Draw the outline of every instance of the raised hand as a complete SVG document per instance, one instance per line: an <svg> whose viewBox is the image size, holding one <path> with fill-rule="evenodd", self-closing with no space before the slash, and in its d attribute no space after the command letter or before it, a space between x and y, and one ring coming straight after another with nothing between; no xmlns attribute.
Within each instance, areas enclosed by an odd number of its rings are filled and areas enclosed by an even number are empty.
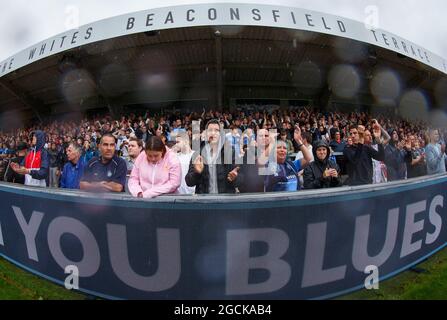
<svg viewBox="0 0 447 320"><path fill-rule="evenodd" d="M363 137L362 136L364 135L366 128L362 125L358 125L357 129L359 134L359 136Z"/></svg>
<svg viewBox="0 0 447 320"><path fill-rule="evenodd" d="M203 172L204 168L204 163L203 158L200 154L195 160L194 163L194 168L196 172L196 173L201 174Z"/></svg>
<svg viewBox="0 0 447 320"><path fill-rule="evenodd" d="M298 124L295 127L294 135L294 139L298 144L302 144L302 139L301 130Z"/></svg>
<svg viewBox="0 0 447 320"><path fill-rule="evenodd" d="M373 135L376 141L379 142L381 138L382 134L382 132L380 126L377 124L373 125Z"/></svg>
<svg viewBox="0 0 447 320"><path fill-rule="evenodd" d="M406 141L405 139L405 144L404 146L407 151L410 151L411 149L411 142L408 138Z"/></svg>

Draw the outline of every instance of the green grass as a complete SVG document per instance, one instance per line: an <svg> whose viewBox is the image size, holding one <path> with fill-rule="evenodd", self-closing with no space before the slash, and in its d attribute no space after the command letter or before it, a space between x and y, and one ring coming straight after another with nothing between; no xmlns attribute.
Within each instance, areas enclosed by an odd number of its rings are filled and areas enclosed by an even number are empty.
<svg viewBox="0 0 447 320"><path fill-rule="evenodd" d="M57 285L33 275L14 266L0 257L0 300L74 300L84 299L85 296L72 291L67 290L63 287Z"/></svg>
<svg viewBox="0 0 447 320"><path fill-rule="evenodd" d="M447 248L446 248L416 267L426 270L424 273L417 273L413 271L408 271L386 281L380 283L379 290L362 290L346 296L337 298L343 300L375 300L379 299L388 300L406 300L447 299ZM69 291L62 287L51 283L18 268L1 258L0 259L0 300L22 299L31 300L41 299L48 300L85 299L86 296L72 291Z"/></svg>
<svg viewBox="0 0 447 320"><path fill-rule="evenodd" d="M447 249L444 249L421 264L416 267L427 272L419 273L412 271L407 271L380 284L378 290L363 290L337 299L374 300L443 300L447 299Z"/></svg>

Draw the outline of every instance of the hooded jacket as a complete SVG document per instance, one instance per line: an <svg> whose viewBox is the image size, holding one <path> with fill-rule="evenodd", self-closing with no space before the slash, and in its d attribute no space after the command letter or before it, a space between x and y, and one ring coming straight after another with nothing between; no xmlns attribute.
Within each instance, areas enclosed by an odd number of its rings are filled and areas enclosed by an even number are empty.
<svg viewBox="0 0 447 320"><path fill-rule="evenodd" d="M44 149L45 143L45 132L38 130L33 133L36 137L36 144L30 151L26 156L22 162L21 165L28 169L31 169L30 175L33 179L40 180L48 179L49 169L49 156L47 150ZM48 180L46 184L48 185Z"/></svg>
<svg viewBox="0 0 447 320"><path fill-rule="evenodd" d="M343 152L346 162L347 170L349 178L349 185L354 186L361 185L372 184L373 180L373 168L372 159L379 161L384 161L385 155L384 148L382 144L378 144L378 150L376 150L370 145L359 144L347 145Z"/></svg>
<svg viewBox="0 0 447 320"><path fill-rule="evenodd" d="M176 154L167 148L167 151L163 158L155 164L149 163L145 152L142 152L137 158L134 165L129 179L128 186L130 193L136 198L141 191L143 194L143 198L153 198L165 194L176 193L181 183L181 179L182 175L180 162Z"/></svg>
<svg viewBox="0 0 447 320"><path fill-rule="evenodd" d="M328 144L325 141L321 140L314 143L313 148L314 161L309 164L304 170L304 174L303 176L305 189L312 189L331 188L343 186L342 185L340 177L334 178L336 177L323 178L323 174L326 169L335 169L340 176L340 167L333 161L329 159L331 151ZM318 159L317 154L317 149L324 146L327 150L327 154L325 159L323 160Z"/></svg>
<svg viewBox="0 0 447 320"><path fill-rule="evenodd" d="M395 143L392 139L393 133L397 130L392 129L388 132L391 138L389 142L385 147L385 158L384 162L387 168L387 174L388 181L394 181L401 180L405 179L407 171L407 163L411 165L412 155L411 157L411 152L404 149L400 150L396 147Z"/></svg>

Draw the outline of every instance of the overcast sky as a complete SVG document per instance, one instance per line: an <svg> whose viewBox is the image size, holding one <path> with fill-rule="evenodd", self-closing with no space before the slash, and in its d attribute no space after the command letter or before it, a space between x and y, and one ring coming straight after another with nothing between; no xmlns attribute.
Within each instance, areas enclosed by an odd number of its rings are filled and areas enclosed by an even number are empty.
<svg viewBox="0 0 447 320"><path fill-rule="evenodd" d="M196 3L208 3L212 2L273 4L300 7L333 14L361 21L368 17L372 17L372 13L376 10L379 24L379 28L392 32L417 44L447 59L447 20L445 16L447 9L447 1L443 0L302 0L278 0L272 1L258 0L228 1L174 0L155 1L133 0L47 0L30 1L26 0L1 0L0 21L0 61L40 41L72 28L77 23L81 25L122 14L151 8Z"/></svg>

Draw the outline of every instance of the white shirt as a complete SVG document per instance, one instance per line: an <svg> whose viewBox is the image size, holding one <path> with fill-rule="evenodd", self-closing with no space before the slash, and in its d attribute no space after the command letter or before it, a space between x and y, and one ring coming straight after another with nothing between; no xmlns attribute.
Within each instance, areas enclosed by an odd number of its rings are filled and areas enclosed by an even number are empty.
<svg viewBox="0 0 447 320"><path fill-rule="evenodd" d="M195 190L195 187L191 187L187 186L185 179L187 172L188 174L191 159L194 152L192 150L191 152L186 154L182 153L177 153L178 158L180 162L182 171L182 175L181 184L178 190L179 194L194 194Z"/></svg>
<svg viewBox="0 0 447 320"><path fill-rule="evenodd" d="M311 161L309 162L313 162L314 160L313 149L312 145L310 145L306 148L309 150L311 157ZM295 160L299 160L304 158L304 156L302 152L303 151L299 151L296 156Z"/></svg>
<svg viewBox="0 0 447 320"><path fill-rule="evenodd" d="M386 170L386 166L382 161L378 161L374 159L372 159L373 169L373 184L376 184L383 183L387 182L387 178L385 174L384 173ZM375 145L371 145L374 150L378 151L378 144L373 144Z"/></svg>

